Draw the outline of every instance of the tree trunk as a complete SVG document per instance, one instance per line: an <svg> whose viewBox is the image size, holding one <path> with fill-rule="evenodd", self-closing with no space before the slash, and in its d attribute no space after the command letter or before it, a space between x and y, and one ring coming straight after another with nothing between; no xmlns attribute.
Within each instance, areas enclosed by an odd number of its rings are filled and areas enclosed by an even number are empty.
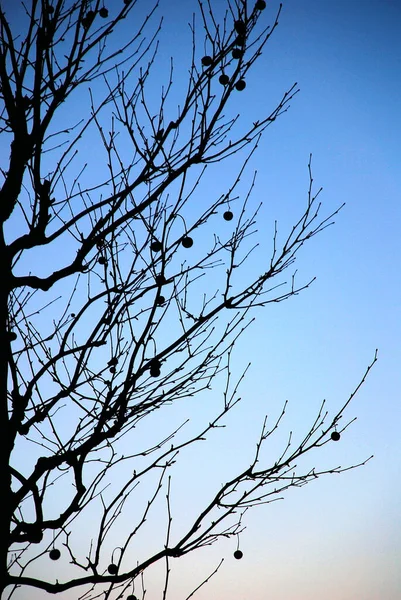
<svg viewBox="0 0 401 600"><path fill-rule="evenodd" d="M1 442L0 463L0 479L1 499L0 522L0 595L7 584L7 556L9 543L12 508L11 474L9 468L11 452L14 444L14 434L10 427L10 423L8 411L7 386L8 370L8 360L10 348L9 326L7 316L7 310L11 272L2 230L0 236L0 353L0 438Z"/></svg>

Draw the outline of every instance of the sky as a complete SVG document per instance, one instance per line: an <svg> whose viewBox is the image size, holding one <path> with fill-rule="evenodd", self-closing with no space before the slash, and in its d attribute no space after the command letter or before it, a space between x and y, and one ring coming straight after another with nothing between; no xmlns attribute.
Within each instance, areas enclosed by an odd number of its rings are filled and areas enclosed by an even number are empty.
<svg viewBox="0 0 401 600"><path fill-rule="evenodd" d="M401 210L400 206L401 72L401 4L395 0L285 0L279 26L248 79L240 100L241 116L260 115L271 107L283 91L297 81L300 88L289 109L266 133L251 166L258 171L253 202L263 201L257 233L262 244L270 242L275 218L281 232L289 228L307 200L309 153L317 188L323 185L322 202L328 213L345 203L334 224L303 248L296 265L300 282L317 277L312 286L293 299L257 311L257 324L247 331L236 349L235 364L239 372L250 360L252 364L242 389L243 402L218 439L213 439L206 453L190 452L184 462L184 473L200 473L191 491L201 498L218 482L223 470L248 460L265 414L277 416L286 399L289 404L283 431L305 432L324 398L331 411L344 402L359 382L378 348L378 361L347 412L347 418L358 418L337 443L325 448L317 462L330 466L359 463L373 454L374 458L364 467L338 475L328 476L300 489L291 490L282 501L259 507L245 516L246 529L239 538L244 557L238 562L232 556L234 541L226 541L184 558L171 577L176 599L188 592L224 558L222 569L197 593L197 599L242 600L397 600L401 594L401 496L400 317ZM186 73L180 62L191 36L184 26L192 10L192 2L181 0L161 0L159 11L165 15L161 62L172 54L177 62L178 85ZM183 522L194 498L179 483L171 494ZM272 15L278 3L270 2L266 17ZM213 192L212 178L203 193ZM151 582L147 598L153 599Z"/></svg>
<svg viewBox="0 0 401 600"><path fill-rule="evenodd" d="M253 340L252 392L262 399L267 394L289 399L300 421L306 405L324 397L333 403L348 393L377 346L380 358L349 412L358 417L339 450L340 462L372 454L375 458L363 468L302 488L283 501L252 514L247 532L243 537L244 557L242 564L233 566L230 587L218 587L218 597L295 600L326 598L333 600L399 598L401 591L399 568L401 544L400 527L401 492L400 485L400 288L398 275L400 263L400 141L401 6L398 2L285 1L280 26L263 57L252 106L263 106L265 95L259 92L263 74L266 88L297 80L301 90L290 110L266 137L259 184L269 197L284 203L299 193L308 153L312 151L314 178L323 189L323 201L330 205L347 202L335 225L306 249L298 266L299 272L318 276L312 288L297 298L273 308L273 314L261 316ZM272 331L274 342L265 346ZM270 376L266 385L266 369Z"/></svg>

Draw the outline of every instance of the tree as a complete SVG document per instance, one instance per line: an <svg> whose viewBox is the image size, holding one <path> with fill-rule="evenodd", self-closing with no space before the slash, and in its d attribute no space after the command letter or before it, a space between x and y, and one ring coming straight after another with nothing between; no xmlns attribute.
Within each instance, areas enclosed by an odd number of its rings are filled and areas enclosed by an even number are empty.
<svg viewBox="0 0 401 600"><path fill-rule="evenodd" d="M314 191L310 161L306 207L287 235L281 236L274 225L271 254L260 274L246 273L258 211L248 207L254 176L244 197L237 191L264 131L286 111L298 88L291 85L268 114L253 122L233 111L246 85L247 75L278 25L281 7L268 25L264 1L229 0L222 16L211 1L197 6L202 30L192 21L192 53L185 92L177 101L173 63L157 98L152 87L162 21L155 25L157 5L144 14L142 5L134 0L106 7L100 0L33 0L16 16L0 10L1 141L9 150L8 163L3 165L0 198L1 230L0 360L2 510L0 516L1 582L7 598L35 588L53 594L71 590L82 598L142 597L148 569L162 562L166 573L161 597L167 597L172 560L242 531L243 513L250 507L275 500L288 488L303 485L325 473L342 472L341 467L297 470L298 459L341 436L343 414L372 366L368 368L357 388L331 417L323 405L297 448L290 444L268 465L261 453L265 442L280 426L286 407L274 423L263 422L252 461L241 465L209 499L181 535L173 531L170 498L171 472L189 447L206 440L240 401L239 388L248 368L234 380L230 368L234 346L250 322L253 309L293 297L311 284L311 280L297 287L293 274L288 285L282 277L305 242L330 225L338 211L321 216L320 190ZM219 382L221 397L214 413L187 434L185 421L163 434L151 430L159 410L168 425L170 406L201 399ZM133 559L131 550L159 503L166 503L166 526L154 552ZM242 162L225 193L203 199L206 172L238 155ZM57 561L62 554L70 564L58 573L38 575L43 559ZM145 496L136 495L142 481L149 481ZM116 540L115 530L122 521L125 535ZM81 539L83 522L89 533Z"/></svg>

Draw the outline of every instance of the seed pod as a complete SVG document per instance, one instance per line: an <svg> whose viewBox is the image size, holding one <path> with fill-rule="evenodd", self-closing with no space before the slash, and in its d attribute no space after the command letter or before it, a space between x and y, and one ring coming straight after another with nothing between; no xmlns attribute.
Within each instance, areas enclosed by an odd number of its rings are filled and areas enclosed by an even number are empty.
<svg viewBox="0 0 401 600"><path fill-rule="evenodd" d="M238 48L234 48L232 51L232 57L239 60L243 55L243 53L242 49Z"/></svg>
<svg viewBox="0 0 401 600"><path fill-rule="evenodd" d="M161 374L161 370L159 366L155 364L156 365L151 365L150 370L150 375L153 377L159 377Z"/></svg>
<svg viewBox="0 0 401 600"><path fill-rule="evenodd" d="M213 60L211 56L205 55L201 60L203 66L210 66L213 62Z"/></svg>
<svg viewBox="0 0 401 600"><path fill-rule="evenodd" d="M241 79L236 82L235 87L238 91L243 91L245 89L246 85L246 84L245 80Z"/></svg>
<svg viewBox="0 0 401 600"><path fill-rule="evenodd" d="M118 570L118 568L116 564L112 563L108 565L108 572L113 575L117 574Z"/></svg>
<svg viewBox="0 0 401 600"><path fill-rule="evenodd" d="M160 252L162 248L162 245L160 241L156 240L154 240L151 244L150 246L152 251L155 252Z"/></svg>
<svg viewBox="0 0 401 600"><path fill-rule="evenodd" d="M242 558L243 556L243 554L241 550L236 550L234 553L234 558L238 559L238 560Z"/></svg>
<svg viewBox="0 0 401 600"><path fill-rule="evenodd" d="M245 35L246 31L246 25L244 21L240 20L236 20L234 23L234 28L236 32L240 35Z"/></svg>
<svg viewBox="0 0 401 600"><path fill-rule="evenodd" d="M82 19L82 26L85 28L83 29L88 29L91 25L95 17L95 12L91 10L87 12L87 13Z"/></svg>
<svg viewBox="0 0 401 600"><path fill-rule="evenodd" d="M184 248L188 248L192 247L193 243L193 239L189 236L186 236L182 238L181 242Z"/></svg>
<svg viewBox="0 0 401 600"><path fill-rule="evenodd" d="M331 434L331 439L334 441L339 441L341 436L340 437L340 433L336 431L333 431Z"/></svg>
<svg viewBox="0 0 401 600"><path fill-rule="evenodd" d="M54 548L52 549L51 549L49 553L49 557L50 559L55 561L59 559L61 555L61 553L59 549Z"/></svg>
<svg viewBox="0 0 401 600"><path fill-rule="evenodd" d="M230 79L228 75L223 73L224 74L221 74L219 78L219 82L220 84L225 86L226 85L229 83Z"/></svg>
<svg viewBox="0 0 401 600"><path fill-rule="evenodd" d="M223 215L224 220L229 221L231 221L233 218L233 213L229 210L228 210L224 212Z"/></svg>
<svg viewBox="0 0 401 600"><path fill-rule="evenodd" d="M153 377L159 377L161 373L161 362L157 359L155 359L151 362L150 367L150 375Z"/></svg>

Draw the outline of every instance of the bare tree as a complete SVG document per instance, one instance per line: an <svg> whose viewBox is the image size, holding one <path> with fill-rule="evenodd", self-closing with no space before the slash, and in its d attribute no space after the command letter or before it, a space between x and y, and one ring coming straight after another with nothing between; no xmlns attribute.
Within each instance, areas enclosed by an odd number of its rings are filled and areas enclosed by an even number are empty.
<svg viewBox="0 0 401 600"><path fill-rule="evenodd" d="M248 368L234 381L230 368L233 347L250 322L253 309L289 298L310 285L310 281L297 286L293 275L287 285L284 276L303 244L331 224L337 212L321 216L320 190L314 192L310 163L306 204L291 230L283 237L273 222L271 254L256 277L248 267L259 208L251 209L249 199L255 180L251 175L245 199L237 190L262 134L288 107L297 90L296 83L287 90L268 113L254 122L234 111L250 70L277 26L281 7L268 24L265 1L227 0L225 13L216 12L211 1L199 2L191 25L192 49L184 93L177 99L173 61L156 97L152 76L158 59L159 35L162 30L158 5L146 10L138 0L115 2L108 8L99 0L30 0L8 12L0 9L0 45L2 177L0 196L1 238L0 347L2 509L0 513L1 581L4 597L25 597L32 588L53 594L71 590L81 598L144 597L148 569L160 563L166 571L160 597L168 597L171 560L241 532L243 513L250 507L276 500L286 489L308 483L324 473L339 473L340 467L297 469L299 458L341 436L343 412L368 374L331 417L323 406L295 449L289 440L282 452L267 464L261 453L264 443L280 426L286 407L273 425L263 422L252 461L237 466L236 474L219 487L179 535L173 528L170 490L174 466L190 446L204 442L209 432L224 425L225 418L240 400L238 388ZM218 381L220 396L211 415L188 430L186 420L168 429L170 408L204 396ZM206 171L235 155L241 156L241 165L225 192L204 198ZM165 529L148 555L130 551L160 505L165 507ZM167 428L154 429L152 419L162 413ZM43 565L44 560L56 567L50 575Z"/></svg>

